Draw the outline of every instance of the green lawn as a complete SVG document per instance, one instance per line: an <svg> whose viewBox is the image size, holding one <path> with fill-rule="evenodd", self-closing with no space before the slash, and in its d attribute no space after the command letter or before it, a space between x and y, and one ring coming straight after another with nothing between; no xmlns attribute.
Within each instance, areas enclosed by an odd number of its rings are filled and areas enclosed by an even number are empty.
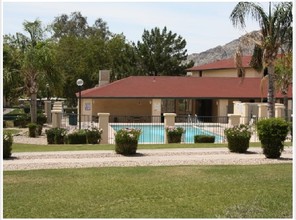
<svg viewBox="0 0 296 220"><path fill-rule="evenodd" d="M106 145L99 144L93 145L44 145L24 144L14 143L12 146L12 153L15 152L29 152L62 151L69 151L92 150L114 150L116 146L110 144ZM137 149L163 149L184 148L227 148L227 144L214 144L205 143L201 144L140 144ZM250 143L250 147L261 147L260 143ZM286 144L285 142L286 147L292 146L291 142L287 142Z"/></svg>
<svg viewBox="0 0 296 220"><path fill-rule="evenodd" d="M156 167L103 168L46 170L24 171L5 171L3 182L3 205L5 218L292 218L292 164L277 164L279 165L235 166L190 166Z"/></svg>

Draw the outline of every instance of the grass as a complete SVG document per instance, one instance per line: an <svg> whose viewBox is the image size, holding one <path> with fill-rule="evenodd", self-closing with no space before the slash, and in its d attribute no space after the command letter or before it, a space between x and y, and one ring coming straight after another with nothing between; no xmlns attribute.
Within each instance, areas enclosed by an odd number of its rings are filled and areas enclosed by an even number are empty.
<svg viewBox="0 0 296 220"><path fill-rule="evenodd" d="M275 164L273 165L224 166L190 166L156 167L103 168L46 170L24 171L5 171L3 182L3 206L5 218L292 218L292 164Z"/></svg>
<svg viewBox="0 0 296 220"><path fill-rule="evenodd" d="M27 144L13 143L12 148L12 152L35 152L58 151L72 151L95 150L114 150L115 146L110 144L102 145L104 144L88 145L67 145L69 144L61 145L41 145ZM140 144L137 149L164 149L185 148L227 148L227 144L216 144L206 143L203 143L199 144ZM250 147L261 147L260 143L250 143ZM288 142L284 144L286 147L291 146L292 146L291 142Z"/></svg>

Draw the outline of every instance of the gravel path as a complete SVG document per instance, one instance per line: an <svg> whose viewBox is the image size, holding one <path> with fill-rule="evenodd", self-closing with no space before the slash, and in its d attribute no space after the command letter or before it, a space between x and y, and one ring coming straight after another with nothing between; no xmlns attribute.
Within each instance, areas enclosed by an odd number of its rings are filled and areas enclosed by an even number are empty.
<svg viewBox="0 0 296 220"><path fill-rule="evenodd" d="M136 155L132 156L124 156L116 154L114 151L81 151L45 152L23 153L13 153L13 158L8 160L3 160L3 167L4 171L13 170L26 170L47 169L70 168L103 167L119 167L142 166L162 166L185 165L247 165L258 164L285 163L292 163L292 148L290 147L285 149L280 159L266 159L262 152L262 148L254 148L252 146L246 154L229 153L228 149L216 148L207 149L203 148L173 149L147 150L138 150Z"/></svg>

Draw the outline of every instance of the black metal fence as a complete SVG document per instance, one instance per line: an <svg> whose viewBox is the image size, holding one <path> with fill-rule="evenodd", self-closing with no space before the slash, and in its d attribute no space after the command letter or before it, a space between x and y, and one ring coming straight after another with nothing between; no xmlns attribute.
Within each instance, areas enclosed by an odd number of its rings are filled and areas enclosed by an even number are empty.
<svg viewBox="0 0 296 220"><path fill-rule="evenodd" d="M165 143L165 133L164 116L120 116L110 115L109 119L108 134L109 134L108 143L113 144L115 143L115 135L118 130L125 128L134 128L141 129L141 133L139 141L139 144L161 144ZM187 144L194 143L194 135L208 135L215 136L215 143L224 143L227 141L224 134L224 129L232 127L228 122L228 116L216 117L200 117L189 115L178 115L175 119L175 126L184 128L185 132L182 137L182 143ZM62 123L62 127L68 128L68 130L77 129L79 125L78 116L75 114L63 114ZM250 142L259 142L255 125L258 119L256 118L249 119L241 117L240 120L241 124L247 124L251 126L252 136ZM98 116L81 115L81 128L84 129L93 126L98 126ZM291 137L290 133L288 137L289 138Z"/></svg>

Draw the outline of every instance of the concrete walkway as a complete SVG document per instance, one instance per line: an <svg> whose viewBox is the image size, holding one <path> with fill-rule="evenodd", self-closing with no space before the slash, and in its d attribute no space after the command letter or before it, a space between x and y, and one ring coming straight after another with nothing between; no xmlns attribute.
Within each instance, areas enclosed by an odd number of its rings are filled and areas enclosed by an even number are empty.
<svg viewBox="0 0 296 220"><path fill-rule="evenodd" d="M13 153L13 158L8 160L4 160L3 167L4 171L13 170L26 170L47 169L70 168L103 167L119 167L142 166L163 166L186 165L253 165L279 163L292 163L292 147L287 147L283 153L280 159L266 159L260 147L251 147L246 154L231 153L227 148L199 148L177 149L142 150L138 150L136 155L132 156L124 156L116 154L114 151L74 151L52 152L17 153Z"/></svg>

